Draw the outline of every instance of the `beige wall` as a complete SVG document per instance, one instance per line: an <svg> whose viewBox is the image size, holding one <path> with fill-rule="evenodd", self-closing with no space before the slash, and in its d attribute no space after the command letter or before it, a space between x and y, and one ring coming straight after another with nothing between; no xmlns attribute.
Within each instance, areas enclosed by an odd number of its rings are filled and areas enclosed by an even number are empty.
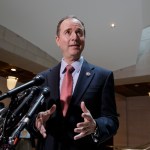
<svg viewBox="0 0 150 150"><path fill-rule="evenodd" d="M133 97L126 98L119 95L116 95L116 97L118 112L120 115L119 119L120 123L120 127L117 134L114 138L114 145L119 146L138 147L136 146L144 145L148 143L150 143L150 97L147 96Z"/></svg>
<svg viewBox="0 0 150 150"><path fill-rule="evenodd" d="M114 145L117 146L126 146L127 144L127 123L126 108L126 102L127 102L125 97L124 97L120 95L116 95L117 109L117 110L119 114L119 129L114 139Z"/></svg>

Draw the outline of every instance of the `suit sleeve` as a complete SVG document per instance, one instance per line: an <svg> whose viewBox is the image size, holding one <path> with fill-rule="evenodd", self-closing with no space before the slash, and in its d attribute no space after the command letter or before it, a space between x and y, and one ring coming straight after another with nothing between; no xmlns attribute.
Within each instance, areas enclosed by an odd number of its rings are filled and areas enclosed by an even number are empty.
<svg viewBox="0 0 150 150"><path fill-rule="evenodd" d="M110 138L114 135L115 135L119 126L118 115L116 109L115 97L114 86L114 81L113 74L114 73L110 72L107 77L105 82L104 85L102 92L101 105L101 117L100 117L96 119L95 120L97 124L98 134L98 139L99 143L102 143Z"/></svg>

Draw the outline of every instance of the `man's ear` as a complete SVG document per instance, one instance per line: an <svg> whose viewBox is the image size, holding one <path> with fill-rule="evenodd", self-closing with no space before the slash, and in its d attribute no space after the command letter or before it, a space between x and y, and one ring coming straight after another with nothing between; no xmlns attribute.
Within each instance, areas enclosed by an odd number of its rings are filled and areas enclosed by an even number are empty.
<svg viewBox="0 0 150 150"><path fill-rule="evenodd" d="M60 43L59 45L59 37L57 35L56 38L55 38L57 46L59 47Z"/></svg>

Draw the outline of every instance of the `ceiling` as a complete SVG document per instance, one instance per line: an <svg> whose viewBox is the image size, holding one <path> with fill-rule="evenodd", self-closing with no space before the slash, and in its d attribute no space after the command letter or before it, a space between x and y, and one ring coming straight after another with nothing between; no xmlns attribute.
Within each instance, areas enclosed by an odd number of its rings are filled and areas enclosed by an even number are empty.
<svg viewBox="0 0 150 150"><path fill-rule="evenodd" d="M149 8L145 8L150 2L146 0L95 0L93 1L89 0L83 1L85 0L78 0L74 1L70 0L62 0L64 1L56 0L55 1L49 0L28 0L24 1L18 0L0 0L0 24L6 27L14 32L19 35L28 40L52 56L57 60L60 60L62 56L61 57L60 51L55 42L55 36L56 26L59 20L63 17L67 15L73 14L80 18L85 24L87 36L86 37L86 46L83 52L83 56L89 61L94 64L100 66L105 67L112 70L116 70L136 64L137 55L140 43L142 29L147 26L150 22L150 12ZM114 28L110 27L110 23L115 23L116 27Z"/></svg>
<svg viewBox="0 0 150 150"><path fill-rule="evenodd" d="M60 51L56 45L55 40L55 35L56 27L58 20L67 15L73 14L80 18L85 24L87 36L86 37L86 46L83 55L88 61L96 65L100 66L105 67L114 71L120 69L136 64L139 48L142 30L145 26L146 27L150 25L150 10L148 6L150 6L150 0L93 0L95 1L87 0L83 0L75 0L77 1L65 0L62 1L58 0L53 1L51 0L28 0L24 1L18 0L0 0L0 24L6 27L34 44L53 57L59 61L61 57ZM119 93L125 96L140 96L147 95L147 91L144 89L150 90L150 85L149 81L144 83L139 83L127 85L119 85L114 88ZM18 72L16 73L19 78L20 82L24 83L32 79L34 75L33 73L27 70L22 69L16 66L13 66L17 68ZM10 72L11 65L7 64L9 63L0 61L0 75L6 77ZM116 24L115 28L110 27L111 22Z"/></svg>

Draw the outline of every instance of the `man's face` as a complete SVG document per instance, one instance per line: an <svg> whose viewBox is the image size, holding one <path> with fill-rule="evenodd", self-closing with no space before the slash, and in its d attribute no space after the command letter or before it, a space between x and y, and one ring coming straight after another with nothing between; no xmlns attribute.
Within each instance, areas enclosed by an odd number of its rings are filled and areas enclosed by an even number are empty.
<svg viewBox="0 0 150 150"><path fill-rule="evenodd" d="M60 26L60 32L58 36L56 36L56 42L57 44L60 48L62 52L64 58L68 59L71 58L75 60L79 58L84 48L85 41L84 28L82 24L81 24L79 20L73 18L69 19L71 18L64 20Z"/></svg>

